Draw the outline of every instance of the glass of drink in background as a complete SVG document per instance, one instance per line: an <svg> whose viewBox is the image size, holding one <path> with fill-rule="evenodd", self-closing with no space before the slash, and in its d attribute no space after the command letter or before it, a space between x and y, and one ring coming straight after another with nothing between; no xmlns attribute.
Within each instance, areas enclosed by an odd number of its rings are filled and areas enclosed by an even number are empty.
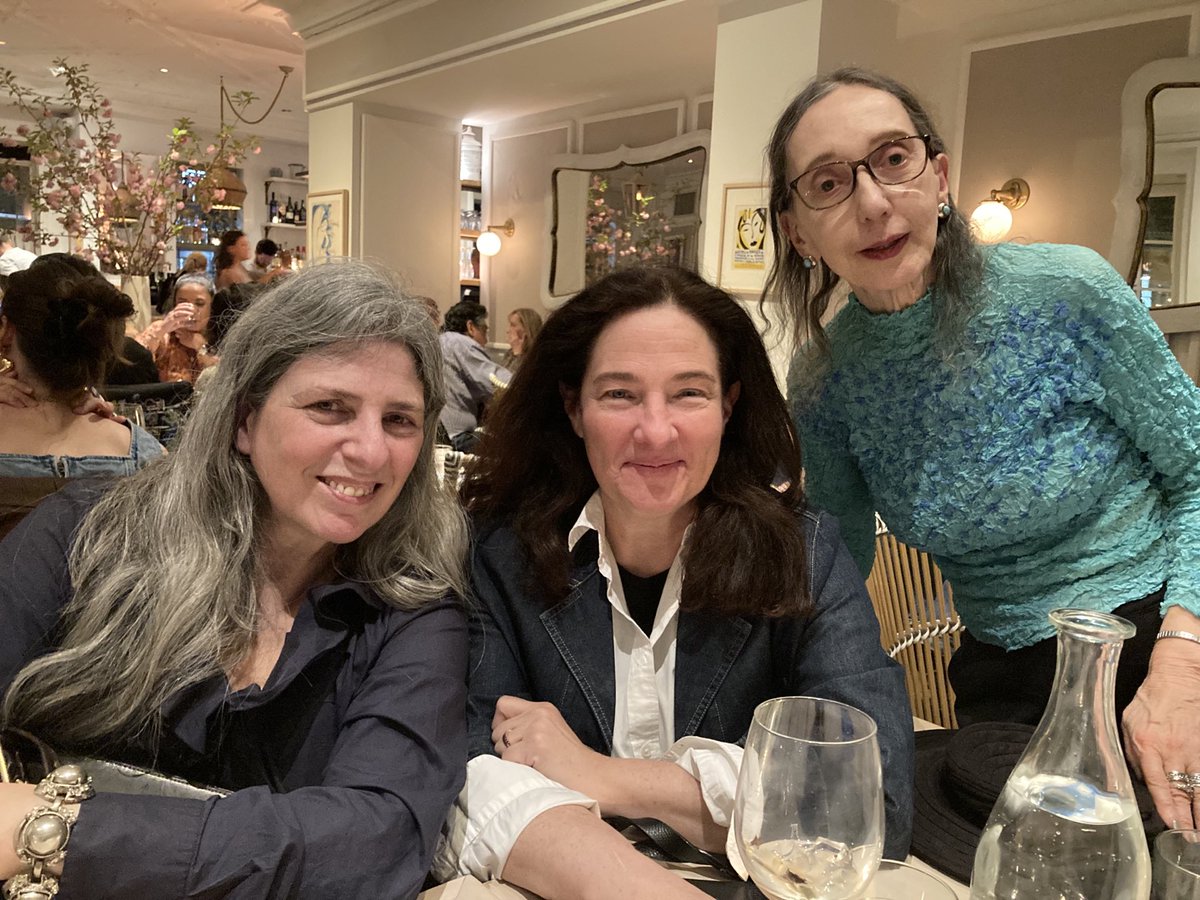
<svg viewBox="0 0 1200 900"><path fill-rule="evenodd" d="M881 860L884 826L884 806L881 763L874 721L866 714L848 705L812 697L784 697L767 701L757 706L748 736L739 777L733 824L738 848L755 885L775 900L856 900L862 898Z"/></svg>
<svg viewBox="0 0 1200 900"><path fill-rule="evenodd" d="M1200 830L1170 830L1161 833L1155 842L1153 865L1153 900L1200 900Z"/></svg>

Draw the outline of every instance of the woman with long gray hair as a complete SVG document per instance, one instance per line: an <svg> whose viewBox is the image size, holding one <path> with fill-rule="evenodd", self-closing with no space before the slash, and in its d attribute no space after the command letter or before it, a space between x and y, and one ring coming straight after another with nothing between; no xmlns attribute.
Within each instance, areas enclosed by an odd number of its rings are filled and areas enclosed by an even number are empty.
<svg viewBox="0 0 1200 900"><path fill-rule="evenodd" d="M949 668L960 725L980 721L1038 722L1050 696L1057 643L1047 613L1062 606L1122 615L1138 628L1122 652L1116 687L1118 711L1124 709L1127 754L1145 777L1164 822L1200 823L1200 631L1200 395L1135 295L1106 261L1086 248L1045 244L978 246L950 197L946 148L929 115L909 89L885 76L852 67L817 77L781 113L768 149L776 261L767 287L800 335L811 338L795 358L788 390L803 445L809 498L837 516L864 575L871 568L876 510L901 540L931 553L950 582L967 632ZM833 289L842 280L852 289L850 300L829 324L821 323Z"/></svg>
<svg viewBox="0 0 1200 900"><path fill-rule="evenodd" d="M200 800L102 793L81 803L68 802L70 855L61 871L63 891L75 897L123 895L266 897L414 897L421 887L442 819L464 780L466 650L462 595L466 528L456 502L435 480L431 452L444 391L437 335L424 308L404 296L388 276L360 262L319 266L279 283L244 313L226 337L221 365L193 411L176 452L141 475L109 486L71 488L47 500L0 545L0 677L4 726L22 728L72 756L108 757L231 791L224 798ZM17 831L29 810L46 805L27 784L0 784L0 879L39 877Z"/></svg>

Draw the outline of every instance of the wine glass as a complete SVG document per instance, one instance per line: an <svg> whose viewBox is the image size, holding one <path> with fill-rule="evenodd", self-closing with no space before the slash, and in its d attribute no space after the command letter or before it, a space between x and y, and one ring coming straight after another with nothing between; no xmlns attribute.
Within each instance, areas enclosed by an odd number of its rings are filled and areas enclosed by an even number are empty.
<svg viewBox="0 0 1200 900"><path fill-rule="evenodd" d="M737 847L755 884L773 900L855 900L862 897L882 857L884 810L881 763L874 720L860 710L838 702L810 697L781 697L764 702L756 708L747 739L738 782L733 825Z"/></svg>

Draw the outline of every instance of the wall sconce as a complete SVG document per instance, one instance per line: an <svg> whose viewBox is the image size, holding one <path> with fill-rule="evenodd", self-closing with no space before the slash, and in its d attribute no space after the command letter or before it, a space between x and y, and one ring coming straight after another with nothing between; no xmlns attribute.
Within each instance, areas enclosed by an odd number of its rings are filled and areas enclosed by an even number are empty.
<svg viewBox="0 0 1200 900"><path fill-rule="evenodd" d="M1030 192L1027 182L1019 178L1014 178L1004 183L1000 189L990 191L990 199L980 203L971 215L971 227L978 241L985 243L996 243L1003 239L1011 229L1013 221L1011 210L1023 207L1028 200Z"/></svg>
<svg viewBox="0 0 1200 900"><path fill-rule="evenodd" d="M485 256L494 256L500 251L502 243L500 236L494 232L498 231L511 238L515 232L515 225L513 219L509 218L501 225L488 225L476 240L476 245L480 253Z"/></svg>

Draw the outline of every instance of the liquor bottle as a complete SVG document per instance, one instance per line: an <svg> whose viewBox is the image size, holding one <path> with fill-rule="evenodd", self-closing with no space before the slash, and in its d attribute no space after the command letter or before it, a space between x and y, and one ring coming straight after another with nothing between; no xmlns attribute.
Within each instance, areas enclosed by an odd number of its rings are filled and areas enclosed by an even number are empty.
<svg viewBox="0 0 1200 900"><path fill-rule="evenodd" d="M296 224L301 225L306 224L306 203L304 200L297 202L296 209Z"/></svg>
<svg viewBox="0 0 1200 900"><path fill-rule="evenodd" d="M290 197L288 197L284 216L284 224L295 224L295 215L293 205Z"/></svg>
<svg viewBox="0 0 1200 900"><path fill-rule="evenodd" d="M276 224L280 223L279 206L278 202L273 191L270 196L269 209L269 220L272 224Z"/></svg>

